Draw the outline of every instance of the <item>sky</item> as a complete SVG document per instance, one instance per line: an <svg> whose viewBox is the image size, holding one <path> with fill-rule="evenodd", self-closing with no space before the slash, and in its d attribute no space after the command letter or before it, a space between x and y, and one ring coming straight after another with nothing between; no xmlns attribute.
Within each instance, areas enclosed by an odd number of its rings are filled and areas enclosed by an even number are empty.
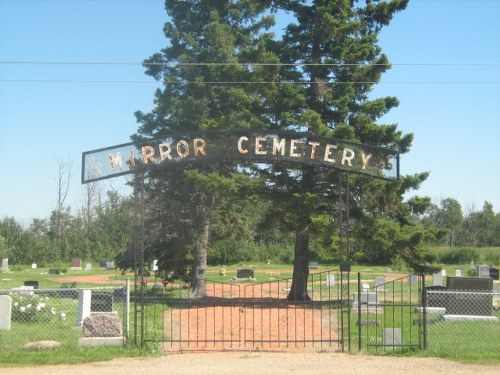
<svg viewBox="0 0 500 375"><path fill-rule="evenodd" d="M133 115L135 111L149 112L153 107L154 92L159 84L145 74L140 62L168 45L161 28L167 19L163 0L0 0L0 218L13 217L25 227L35 218L45 219L56 206L58 168L62 162L71 173L67 203L75 214L84 203L84 186L80 184L82 152L128 142L138 126ZM496 213L500 210L500 0L411 0L406 10L396 15L390 25L380 33L380 44L393 66L372 93L372 97L396 96L401 104L385 116L380 123L397 123L402 133L414 133L414 141L410 152L401 156L401 175L430 171L430 176L413 195L428 196L437 204L447 197L460 201L464 213L481 210L485 201L492 203ZM124 176L102 182L104 190L113 189L124 195L129 193ZM110 64L43 64L39 62L63 63L114 63Z"/></svg>

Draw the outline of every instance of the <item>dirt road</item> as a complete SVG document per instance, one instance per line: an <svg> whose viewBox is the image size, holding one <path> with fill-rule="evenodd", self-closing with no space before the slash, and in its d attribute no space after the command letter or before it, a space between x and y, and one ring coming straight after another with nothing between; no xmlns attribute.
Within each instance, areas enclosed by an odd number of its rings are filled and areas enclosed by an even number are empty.
<svg viewBox="0 0 500 375"><path fill-rule="evenodd" d="M447 360L431 358L366 356L362 355L351 355L339 353L319 353L315 352L307 353L231 352L216 352L214 353L193 353L169 354L152 358L130 359L116 359L111 361L77 365L67 365L13 368L0 368L0 375L19 375L122 375L126 374L135 375L167 374L180 375L196 374L203 375L289 375L293 374L310 375L332 374L347 375L361 374L366 375L390 375L409 374L428 375L451 374L456 375L475 374L487 375L500 374L500 366L494 366L471 364L463 364Z"/></svg>

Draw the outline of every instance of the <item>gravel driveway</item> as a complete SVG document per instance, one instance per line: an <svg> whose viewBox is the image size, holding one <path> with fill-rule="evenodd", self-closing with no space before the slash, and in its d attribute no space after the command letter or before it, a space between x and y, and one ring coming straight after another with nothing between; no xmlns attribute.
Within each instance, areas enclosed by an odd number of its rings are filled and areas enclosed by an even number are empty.
<svg viewBox="0 0 500 375"><path fill-rule="evenodd" d="M448 374L457 375L469 374L482 375L500 375L500 365L493 366L472 364L463 364L443 359L406 357L390 357L359 355L351 355L340 353L310 353L232 352L192 353L170 354L152 358L128 359L116 359L111 361L77 365L68 365L10 368L0 368L0 374L19 375L119 375L187 374L208 375L212 374L221 375L225 374L236 375L290 375L297 374L306 375L339 374L352 375L356 374L365 375L397 375L401 374L430 375Z"/></svg>

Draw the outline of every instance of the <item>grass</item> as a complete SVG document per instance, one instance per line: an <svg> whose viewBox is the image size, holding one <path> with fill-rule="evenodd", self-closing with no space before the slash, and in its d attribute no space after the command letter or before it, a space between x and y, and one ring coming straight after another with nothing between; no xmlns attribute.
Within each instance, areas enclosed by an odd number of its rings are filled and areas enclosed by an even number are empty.
<svg viewBox="0 0 500 375"><path fill-rule="evenodd" d="M485 327L479 322L465 322L459 323L439 322L429 326L428 350L424 351L409 349L390 351L376 349L368 351L379 354L414 355L425 357L438 357L467 362L494 364L500 363L500 327L498 323ZM158 347L147 342L142 348L130 344L124 347L102 347L96 348L80 347L76 343L81 334L75 330L77 336L67 335L59 339L63 343L59 348L40 350L26 350L21 345L2 349L2 342L13 341L15 336L12 332L0 331L0 366L52 365L65 363L70 364L108 360L121 357L141 357L159 354ZM66 275L48 275L48 267L33 269L29 266L16 267L14 272L0 274L0 291L21 286L27 280L38 280L41 288L60 288L63 282L54 280L58 277L101 274L109 275L114 280L125 280L126 276L122 276L117 272L96 269L89 271L73 271L68 269ZM210 266L207 270L207 280L217 282L231 282L238 268L254 268L257 283L270 281L274 279L284 280L292 277L292 265L258 263L252 264L242 263L226 266L226 277L219 274L220 266ZM351 284L356 282L356 273L360 271L363 281L369 281L378 276L384 276L389 266L353 265L350 277ZM162 335L161 321L158 317L166 306L159 306L157 311L149 311L146 317L145 328L147 337L158 337ZM397 322L408 321L418 317L408 308L385 312L385 316L363 316L363 319L377 319ZM365 337L361 339L364 349L368 343L378 343L381 339L381 327L362 327ZM413 343L418 332L418 326L406 324L403 333L403 339ZM32 323L30 336L39 339L44 339L44 332L48 329L41 323ZM357 349L357 314L351 314L352 347ZM311 270L311 273L339 269L337 264L320 264L318 270ZM396 286L387 293L396 293L396 299L403 298L406 292L405 287ZM446 265L447 275L454 276L456 268L468 269L469 265ZM488 333L484 337L480 335L473 343L470 338L477 333ZM73 323L76 317L74 312L67 321ZM22 323L12 322L13 330ZM77 300L65 300L64 303L77 303ZM131 311L131 331L133 326L133 311ZM499 248L490 248L483 251L500 250ZM399 272L403 277L406 272ZM445 252L447 249L437 249Z"/></svg>
<svg viewBox="0 0 500 375"><path fill-rule="evenodd" d="M111 360L116 358L129 357L144 357L157 354L156 350L149 347L140 348L130 345L123 347L94 347L62 346L58 348L33 351L18 351L0 352L0 367L42 365L75 364Z"/></svg>

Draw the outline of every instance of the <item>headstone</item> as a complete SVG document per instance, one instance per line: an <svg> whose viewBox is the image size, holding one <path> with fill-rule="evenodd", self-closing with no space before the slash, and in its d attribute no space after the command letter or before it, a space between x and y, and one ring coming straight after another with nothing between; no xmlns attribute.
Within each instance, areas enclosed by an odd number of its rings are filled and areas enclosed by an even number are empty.
<svg viewBox="0 0 500 375"><path fill-rule="evenodd" d="M446 310L447 315L465 315L488 316L492 315L493 305L493 278L463 277L449 277L447 280L447 287L450 291L447 301Z"/></svg>
<svg viewBox="0 0 500 375"><path fill-rule="evenodd" d="M152 286L151 292L155 295L159 295L164 294L164 290L165 290L164 286L161 284L156 283Z"/></svg>
<svg viewBox="0 0 500 375"><path fill-rule="evenodd" d="M114 262L109 261L107 262L106 263L106 270L113 270L115 269L115 265Z"/></svg>
<svg viewBox="0 0 500 375"><path fill-rule="evenodd" d="M71 266L70 269L73 270L81 270L82 268L82 260L79 258L72 258Z"/></svg>
<svg viewBox="0 0 500 375"><path fill-rule="evenodd" d="M158 266L157 264L158 260L154 260L150 265L150 272L154 272L158 271Z"/></svg>
<svg viewBox="0 0 500 375"><path fill-rule="evenodd" d="M76 327L81 327L83 326L83 322L86 318L90 316L91 308L91 303L92 291L88 289L82 289L84 290L80 290L79 294L78 311L78 319L76 323L75 324Z"/></svg>
<svg viewBox="0 0 500 375"><path fill-rule="evenodd" d="M431 307L442 308L446 307L447 303L447 299L449 294L447 292L448 290L445 286L438 285L431 286L425 287L427 299L427 307Z"/></svg>
<svg viewBox="0 0 500 375"><path fill-rule="evenodd" d="M34 289L38 289L39 287L39 281L29 280L24 282L24 286L30 286L34 288Z"/></svg>
<svg viewBox="0 0 500 375"><path fill-rule="evenodd" d="M499 269L491 267L489 271L489 277L490 277L494 280L499 280Z"/></svg>
<svg viewBox="0 0 500 375"><path fill-rule="evenodd" d="M387 268L386 273L393 273L394 272L392 268Z"/></svg>
<svg viewBox="0 0 500 375"><path fill-rule="evenodd" d="M385 289L385 284L386 282L385 277L381 277L375 277L375 287L377 291L384 291Z"/></svg>
<svg viewBox="0 0 500 375"><path fill-rule="evenodd" d="M91 297L90 309L90 313L103 312L113 312L113 295L110 293L104 293L92 292Z"/></svg>
<svg viewBox="0 0 500 375"><path fill-rule="evenodd" d="M25 295L32 296L34 293L34 287L32 286L20 286L22 287L14 288L12 290L21 295Z"/></svg>
<svg viewBox="0 0 500 375"><path fill-rule="evenodd" d="M254 270L252 269L242 268L244 269L239 269L238 268L236 277L239 279L252 278L254 278Z"/></svg>
<svg viewBox="0 0 500 375"><path fill-rule="evenodd" d="M441 270L441 273L442 277L446 277L447 275L447 273L445 269Z"/></svg>
<svg viewBox="0 0 500 375"><path fill-rule="evenodd" d="M462 269L458 268L456 269L455 270L455 277L462 277Z"/></svg>
<svg viewBox="0 0 500 375"><path fill-rule="evenodd" d="M365 292L365 290L369 290L370 289L370 285L368 283L364 283L362 284L362 288Z"/></svg>
<svg viewBox="0 0 500 375"><path fill-rule="evenodd" d="M8 263L8 258L4 258L6 259L2 259L1 267L0 268L0 272L9 272Z"/></svg>
<svg viewBox="0 0 500 375"><path fill-rule="evenodd" d="M327 274L326 279L326 285L329 287L331 287L335 285L335 275L331 274Z"/></svg>
<svg viewBox="0 0 500 375"><path fill-rule="evenodd" d="M102 269L105 269L108 262L108 260L106 259L100 259L99 264L101 266L98 266Z"/></svg>
<svg viewBox="0 0 500 375"><path fill-rule="evenodd" d="M58 269L55 269L53 268L48 270L48 274L59 274L59 273Z"/></svg>
<svg viewBox="0 0 500 375"><path fill-rule="evenodd" d="M479 265L478 268L479 269L478 276L482 278L490 277L489 273L491 266L489 265Z"/></svg>
<svg viewBox="0 0 500 375"><path fill-rule="evenodd" d="M32 269L37 269L37 264L36 263L32 263Z"/></svg>
<svg viewBox="0 0 500 375"><path fill-rule="evenodd" d="M0 311L3 313L0 313L0 330L10 330L11 322L11 320L12 298L10 296L6 295L0 295Z"/></svg>
<svg viewBox="0 0 500 375"><path fill-rule="evenodd" d="M116 314L99 314L86 317L83 322L82 329L84 337L117 337L121 336L121 324L119 316Z"/></svg>
<svg viewBox="0 0 500 375"><path fill-rule="evenodd" d="M442 279L443 277L441 272L435 272L437 273L433 273L432 278L432 285L435 286L441 286L442 284Z"/></svg>
<svg viewBox="0 0 500 375"><path fill-rule="evenodd" d="M402 345L401 334L401 329L397 328L384 328L383 331L383 336L382 340L384 346L400 346Z"/></svg>
<svg viewBox="0 0 500 375"><path fill-rule="evenodd" d="M354 300L354 304L355 304L359 303L369 305L377 305L378 303L378 294L375 292L370 292L366 291L368 292L362 292L359 298L358 299L358 294L357 292L353 294Z"/></svg>
<svg viewBox="0 0 500 375"><path fill-rule="evenodd" d="M92 263L86 263L85 265L85 269L83 270L87 271L91 271L92 269Z"/></svg>
<svg viewBox="0 0 500 375"><path fill-rule="evenodd" d="M416 285L418 284L418 280L417 275L414 274L410 274L409 277L409 281L410 285Z"/></svg>
<svg viewBox="0 0 500 375"><path fill-rule="evenodd" d="M318 269L319 264L317 263L319 262L310 262L309 265L310 269Z"/></svg>

